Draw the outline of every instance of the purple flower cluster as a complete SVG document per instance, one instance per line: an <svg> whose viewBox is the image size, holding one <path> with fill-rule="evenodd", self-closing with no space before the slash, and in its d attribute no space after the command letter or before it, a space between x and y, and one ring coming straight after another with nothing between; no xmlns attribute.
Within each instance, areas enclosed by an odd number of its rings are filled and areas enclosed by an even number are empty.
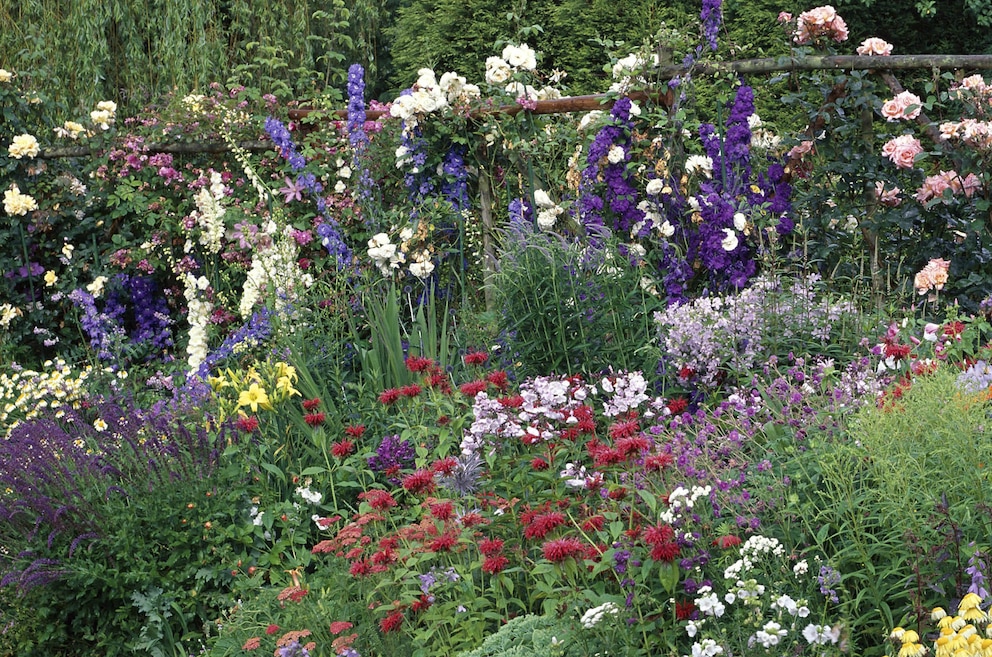
<svg viewBox="0 0 992 657"><path fill-rule="evenodd" d="M600 129L590 147L580 186L579 216L587 236L594 245L600 241L605 227L625 235L629 234L633 226L647 222L645 214L638 206L638 194L627 165L630 160L632 139L631 100L625 97L616 101L611 111L611 122ZM596 194L595 189L600 186L600 181L606 185L602 195ZM607 226L607 217L613 220ZM622 157L617 156L622 150ZM645 228L650 231L650 224Z"/></svg>
<svg viewBox="0 0 992 657"><path fill-rule="evenodd" d="M272 334L271 316L273 311L263 308L253 313L246 323L226 338L218 348L209 354L197 370L196 375L190 379L204 382L213 368L234 354L236 348L243 346L254 347L264 343Z"/></svg>
<svg viewBox="0 0 992 657"><path fill-rule="evenodd" d="M369 142L365 127L366 116L364 95L365 87L363 67L359 64L352 64L349 69L347 87L348 96L347 115L347 131L352 151L352 170L358 173L358 189L356 197L360 199L371 199L374 184L371 173L363 161Z"/></svg>
<svg viewBox="0 0 992 657"><path fill-rule="evenodd" d="M268 117L264 124L264 128L272 141L279 151L281 156L286 159L293 171L298 171L304 168L306 164L305 158L297 150L289 130L282 122L273 117Z"/></svg>
<svg viewBox="0 0 992 657"><path fill-rule="evenodd" d="M822 595L827 599L834 603L840 602L835 588L841 583L841 573L828 565L822 565L817 580Z"/></svg>
<svg viewBox="0 0 992 657"><path fill-rule="evenodd" d="M703 0L702 8L700 16L703 28L704 36L704 40L711 50L716 51L718 44L718 35L722 22L722 0Z"/></svg>
<svg viewBox="0 0 992 657"><path fill-rule="evenodd" d="M468 174L464 160L464 147L454 146L446 154L443 163L444 180L441 187L441 192L457 212L469 209L471 205L468 192Z"/></svg>
<svg viewBox="0 0 992 657"><path fill-rule="evenodd" d="M965 571L970 577L971 581L968 589L968 593L975 593L983 602L990 596L989 591L985 588L986 578L984 573L988 570L988 566L985 553L976 549L968 559L968 566Z"/></svg>
<svg viewBox="0 0 992 657"><path fill-rule="evenodd" d="M329 218L316 227L316 232L321 241L321 243L327 250L330 255L335 256L338 269L344 269L352 262L353 254L351 250L345 242L339 228L337 222Z"/></svg>
<svg viewBox="0 0 992 657"><path fill-rule="evenodd" d="M384 437L375 451L375 455L368 458L369 467L376 473L385 473L394 469L399 470L413 466L415 458L415 451L413 445L407 440L402 440L398 434ZM389 475L389 482L397 485L400 481L398 477Z"/></svg>
<svg viewBox="0 0 992 657"><path fill-rule="evenodd" d="M68 297L82 314L79 319L82 329L90 337L90 345L96 350L97 356L100 360L111 360L115 358L123 343L126 338L124 331L114 319L98 309L94 297L83 289L75 289Z"/></svg>

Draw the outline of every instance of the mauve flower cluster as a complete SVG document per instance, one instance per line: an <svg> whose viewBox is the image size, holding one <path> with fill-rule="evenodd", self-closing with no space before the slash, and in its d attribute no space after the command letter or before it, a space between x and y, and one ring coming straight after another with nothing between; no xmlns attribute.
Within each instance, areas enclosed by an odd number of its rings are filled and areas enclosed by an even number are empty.
<svg viewBox="0 0 992 657"><path fill-rule="evenodd" d="M413 445L407 440L402 440L398 434L384 437L375 451L375 455L368 458L369 467L375 472L387 475L387 480L394 485L400 484L400 480L397 476L401 470L413 467L415 459L415 451Z"/></svg>
<svg viewBox="0 0 992 657"><path fill-rule="evenodd" d="M677 304L655 314L655 321L659 327L659 338L671 363L684 374L683 379L705 387L715 387L723 383L728 373L745 374L768 357L776 341L788 344L797 339L807 343L811 340L825 344L829 341L834 325L853 309L849 303L832 303L816 299L816 276L793 282L789 288L783 289L779 281L762 277L755 280L750 287L738 294L719 297L703 297L690 303Z"/></svg>

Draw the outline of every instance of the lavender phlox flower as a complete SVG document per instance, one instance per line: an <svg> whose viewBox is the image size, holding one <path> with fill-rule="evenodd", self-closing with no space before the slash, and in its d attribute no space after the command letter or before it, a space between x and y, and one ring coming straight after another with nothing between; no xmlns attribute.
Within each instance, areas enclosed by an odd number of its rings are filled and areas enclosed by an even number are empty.
<svg viewBox="0 0 992 657"><path fill-rule="evenodd" d="M606 395L603 401L604 409L604 415L608 417L616 417L638 408L644 402L650 399L646 393L647 382L640 371L630 373L621 373L612 377L607 377L602 380L599 387Z"/></svg>
<svg viewBox="0 0 992 657"><path fill-rule="evenodd" d="M975 394L987 391L992 387L992 364L985 360L978 360L970 366L965 371L958 375L956 382L958 387L964 392L971 394Z"/></svg>

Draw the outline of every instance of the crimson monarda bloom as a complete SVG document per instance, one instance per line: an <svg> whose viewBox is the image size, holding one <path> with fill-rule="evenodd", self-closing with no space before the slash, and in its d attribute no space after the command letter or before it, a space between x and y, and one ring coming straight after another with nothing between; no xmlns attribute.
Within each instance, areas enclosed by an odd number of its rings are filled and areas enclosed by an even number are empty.
<svg viewBox="0 0 992 657"><path fill-rule="evenodd" d="M549 465L543 458L539 457L535 457L531 462L531 466L533 470L539 471L543 471L548 469Z"/></svg>
<svg viewBox="0 0 992 657"><path fill-rule="evenodd" d="M422 392L422 388L417 384L410 384L400 388L398 391L399 395L410 398L416 397Z"/></svg>
<svg viewBox="0 0 992 657"><path fill-rule="evenodd" d="M554 563L560 563L566 560L583 554L584 550L584 544L580 539L572 537L564 537L545 542L542 546L542 552L545 559Z"/></svg>
<svg viewBox="0 0 992 657"><path fill-rule="evenodd" d="M259 422L257 418L253 416L242 416L237 420L236 425L238 429L244 432L249 433L253 432L259 428Z"/></svg>
<svg viewBox="0 0 992 657"><path fill-rule="evenodd" d="M487 389L488 385L487 381L483 380L476 380L474 381L467 382L459 386L459 391L465 396L474 398L477 395Z"/></svg>
<svg viewBox="0 0 992 657"><path fill-rule="evenodd" d="M304 420L306 424L312 427L317 427L323 424L326 418L325 414L322 412L316 412L314 413L308 413L304 416Z"/></svg>
<svg viewBox="0 0 992 657"><path fill-rule="evenodd" d="M510 561L504 556L498 553L498 555L490 556L485 558L481 567L483 572L493 575L497 574L506 568Z"/></svg>
<svg viewBox="0 0 992 657"><path fill-rule="evenodd" d="M434 362L432 359L419 356L406 357L405 363L407 370L413 373L418 373L425 372L430 369Z"/></svg>
<svg viewBox="0 0 992 657"><path fill-rule="evenodd" d="M464 356L464 361L466 365L482 365L486 363L489 357L488 353L480 351L481 352L475 352L469 353Z"/></svg>
<svg viewBox="0 0 992 657"><path fill-rule="evenodd" d="M730 549L741 545L741 538L735 535L726 535L716 538L712 544L721 549Z"/></svg>
<svg viewBox="0 0 992 657"><path fill-rule="evenodd" d="M437 503L429 503L428 508L431 516L438 520L444 521L452 518L454 514L454 505L450 502L441 502Z"/></svg>
<svg viewBox="0 0 992 657"><path fill-rule="evenodd" d="M457 543L457 535L450 533L445 533L429 542L429 547L430 551L435 552L449 552Z"/></svg>
<svg viewBox="0 0 992 657"><path fill-rule="evenodd" d="M566 522L565 516L562 512L552 511L534 516L530 521L525 528L524 535L526 539L542 539L553 530Z"/></svg>
<svg viewBox="0 0 992 657"><path fill-rule="evenodd" d="M395 388L389 388L381 392L378 398L379 402L385 405L390 405L396 402L400 396L400 391Z"/></svg>
<svg viewBox="0 0 992 657"><path fill-rule="evenodd" d="M337 458L342 458L346 457L353 452L354 448L353 442L348 440L343 440L333 444L330 451L333 456Z"/></svg>
<svg viewBox="0 0 992 657"><path fill-rule="evenodd" d="M321 402L319 398L314 398L312 399L304 400L302 403L304 410L308 412L312 412L318 408Z"/></svg>
<svg viewBox="0 0 992 657"><path fill-rule="evenodd" d="M397 503L391 494L387 491L380 489L372 489L359 494L359 499L365 501L375 510L384 510L392 507L396 507Z"/></svg>
<svg viewBox="0 0 992 657"><path fill-rule="evenodd" d="M414 494L429 493L435 489L434 473L429 470L420 469L404 477L402 481L402 485L404 489Z"/></svg>
<svg viewBox="0 0 992 657"><path fill-rule="evenodd" d="M344 432L348 436L357 438L361 438L365 431L366 427L360 424L361 425L349 425L345 427Z"/></svg>
<svg viewBox="0 0 992 657"><path fill-rule="evenodd" d="M478 545L480 552L485 556L493 556L500 553L503 549L504 543L500 538L485 538L480 541Z"/></svg>
<svg viewBox="0 0 992 657"><path fill-rule="evenodd" d="M380 620L380 628L383 633L388 633L399 629L403 622L404 618L402 612L397 611Z"/></svg>

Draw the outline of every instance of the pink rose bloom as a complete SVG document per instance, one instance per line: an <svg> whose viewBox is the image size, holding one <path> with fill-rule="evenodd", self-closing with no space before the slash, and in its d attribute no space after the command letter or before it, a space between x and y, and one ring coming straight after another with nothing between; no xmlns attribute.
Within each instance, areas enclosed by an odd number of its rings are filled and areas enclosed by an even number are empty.
<svg viewBox="0 0 992 657"><path fill-rule="evenodd" d="M967 198L971 198L974 194L982 188L982 182L980 178L973 173L969 173L963 180L962 184L963 192Z"/></svg>
<svg viewBox="0 0 992 657"><path fill-rule="evenodd" d="M865 56L887 56L891 55L892 49L892 45L880 38L872 37L863 41L857 49L857 54Z"/></svg>
<svg viewBox="0 0 992 657"><path fill-rule="evenodd" d="M904 135L895 138L886 143L882 149L882 154L890 159L897 167L908 169L914 167L915 157L923 152L922 144L912 135Z"/></svg>
<svg viewBox="0 0 992 657"><path fill-rule="evenodd" d="M886 189L882 181L877 181L875 187L875 193L876 197L881 204L887 207L897 207L901 202L901 196L900 198L901 189L897 187Z"/></svg>
<svg viewBox="0 0 992 657"><path fill-rule="evenodd" d="M919 294L923 295L932 290L941 290L947 282L950 262L939 258L935 258L930 260L926 266L914 276L914 286Z"/></svg>
<svg viewBox="0 0 992 657"><path fill-rule="evenodd" d="M838 42L848 39L848 29L845 23L832 6L826 5L801 13L797 22L797 30L794 36L794 41L799 44L807 44L822 38L831 39Z"/></svg>
<svg viewBox="0 0 992 657"><path fill-rule="evenodd" d="M813 142L809 140L806 140L795 146L787 153L790 158L799 158L812 150Z"/></svg>
<svg viewBox="0 0 992 657"><path fill-rule="evenodd" d="M778 14L777 21L781 23L786 23L791 21L793 17L791 13L783 11Z"/></svg>
<svg viewBox="0 0 992 657"><path fill-rule="evenodd" d="M940 174L926 177L922 185L917 191L915 195L916 200L922 204L924 204L935 198L939 198L943 195L944 191L951 187L945 172L940 172Z"/></svg>
<svg viewBox="0 0 992 657"><path fill-rule="evenodd" d="M912 120L918 117L921 111L922 100L914 94L908 91L904 91L890 100L885 102L881 108L881 112L886 119L891 122L906 119Z"/></svg>

